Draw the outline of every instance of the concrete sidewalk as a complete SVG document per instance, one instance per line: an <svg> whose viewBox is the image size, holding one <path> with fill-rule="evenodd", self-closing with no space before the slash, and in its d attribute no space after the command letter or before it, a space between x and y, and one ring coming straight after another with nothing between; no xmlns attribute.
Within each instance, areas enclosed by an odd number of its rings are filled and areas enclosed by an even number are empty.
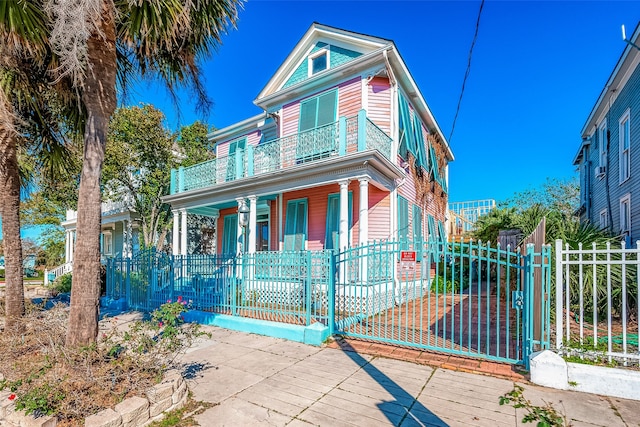
<svg viewBox="0 0 640 427"><path fill-rule="evenodd" d="M438 426L520 426L524 410L498 404L499 397L514 388L511 380L455 371L408 362L361 354L343 349L314 347L288 341L205 326L213 338L201 341L182 357L194 399L216 404L196 417L201 426ZM537 406L549 402L575 426L640 426L640 402L545 388L522 383L525 389L524 396Z"/></svg>

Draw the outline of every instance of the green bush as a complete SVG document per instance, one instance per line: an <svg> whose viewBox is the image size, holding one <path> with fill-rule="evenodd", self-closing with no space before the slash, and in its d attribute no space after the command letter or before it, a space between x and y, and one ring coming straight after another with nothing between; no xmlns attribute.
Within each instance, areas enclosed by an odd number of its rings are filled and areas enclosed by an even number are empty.
<svg viewBox="0 0 640 427"><path fill-rule="evenodd" d="M72 273L67 273L55 279L52 286L52 290L56 293L60 294L61 293L67 293L71 292L72 278Z"/></svg>

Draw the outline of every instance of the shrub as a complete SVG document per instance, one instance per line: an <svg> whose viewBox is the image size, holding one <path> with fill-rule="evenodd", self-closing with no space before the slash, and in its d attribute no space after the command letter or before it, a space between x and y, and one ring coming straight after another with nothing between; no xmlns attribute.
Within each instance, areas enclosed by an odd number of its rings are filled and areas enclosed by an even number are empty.
<svg viewBox="0 0 640 427"><path fill-rule="evenodd" d="M55 294L66 293L71 292L72 278L72 273L66 273L56 278L51 287L51 289Z"/></svg>

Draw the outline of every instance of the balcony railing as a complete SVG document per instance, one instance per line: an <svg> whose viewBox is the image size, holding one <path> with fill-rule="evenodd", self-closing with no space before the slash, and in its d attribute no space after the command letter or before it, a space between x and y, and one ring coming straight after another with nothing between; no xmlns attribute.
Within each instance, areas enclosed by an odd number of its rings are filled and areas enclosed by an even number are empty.
<svg viewBox="0 0 640 427"><path fill-rule="evenodd" d="M383 156L391 161L391 138L366 117L365 111L361 110L358 115L348 118L342 117L336 122L309 130L270 141L254 146L250 145L244 150L191 166L171 170L171 194L209 187L226 182L285 169L302 164L312 163L333 156L344 156L348 154L374 149L379 151Z"/></svg>

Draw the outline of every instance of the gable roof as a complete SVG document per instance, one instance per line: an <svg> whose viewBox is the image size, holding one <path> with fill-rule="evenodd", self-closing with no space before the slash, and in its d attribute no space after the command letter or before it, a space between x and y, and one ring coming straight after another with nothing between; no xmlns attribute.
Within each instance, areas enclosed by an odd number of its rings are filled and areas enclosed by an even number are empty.
<svg viewBox="0 0 640 427"><path fill-rule="evenodd" d="M262 90L257 97L256 101L268 96L278 91L287 85L291 77L300 66L307 61L308 55L316 48L319 43L333 46L359 54L358 56L367 54L394 43L389 40L353 32L321 24L314 22L299 41L288 56Z"/></svg>
<svg viewBox="0 0 640 427"><path fill-rule="evenodd" d="M454 160L453 154L445 137L403 60L393 41L324 25L314 22L303 36L254 101L256 105L269 112L271 107L298 96L301 92L314 90L333 79L337 75L346 75L369 69L377 65L389 75L390 80L395 81L402 89L430 132L439 134L448 159ZM291 77L307 59L309 54L318 47L318 42L357 53L347 60L305 79L298 81L291 81Z"/></svg>

